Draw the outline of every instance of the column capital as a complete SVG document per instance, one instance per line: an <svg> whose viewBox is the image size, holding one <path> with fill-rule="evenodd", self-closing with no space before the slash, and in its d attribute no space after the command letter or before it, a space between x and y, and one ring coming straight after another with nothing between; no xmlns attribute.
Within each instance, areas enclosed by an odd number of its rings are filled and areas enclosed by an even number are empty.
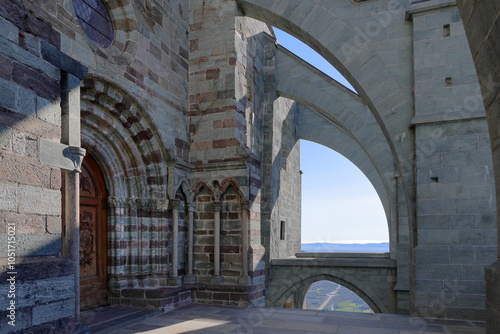
<svg viewBox="0 0 500 334"><path fill-rule="evenodd" d="M176 199L172 199L174 200L170 200L170 201L172 208L173 209L175 210L176 209L178 210L180 206L180 200Z"/></svg>
<svg viewBox="0 0 500 334"><path fill-rule="evenodd" d="M243 202L242 200L240 204L241 206L241 210L246 211L250 210L249 209L249 201L247 200L243 200Z"/></svg>
<svg viewBox="0 0 500 334"><path fill-rule="evenodd" d="M187 208L189 212L196 212L196 203L190 203L192 202L188 203L187 204Z"/></svg>
<svg viewBox="0 0 500 334"><path fill-rule="evenodd" d="M166 211L168 208L169 200L167 199L159 199L157 203L158 207L158 210Z"/></svg>
<svg viewBox="0 0 500 334"><path fill-rule="evenodd" d="M214 211L216 212L220 212L222 209L222 203L220 202L214 202Z"/></svg>

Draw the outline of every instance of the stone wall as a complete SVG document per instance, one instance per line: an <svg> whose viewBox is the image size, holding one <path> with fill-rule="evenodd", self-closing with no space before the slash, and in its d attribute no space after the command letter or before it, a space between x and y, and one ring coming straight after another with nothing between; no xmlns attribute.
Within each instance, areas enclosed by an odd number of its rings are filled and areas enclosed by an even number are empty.
<svg viewBox="0 0 500 334"><path fill-rule="evenodd" d="M500 88L498 79L500 75L499 64L498 39L500 32L498 21L500 9L498 3L492 2L468 1L458 0L457 2L469 42L481 86L482 96L487 115L495 173L495 177L497 205L497 217L500 211L498 202L500 198L499 165L499 152L498 147L499 129L496 113L498 109ZM487 333L497 333L500 329L500 292L498 280L500 276L498 260L487 268L486 278L487 292L487 305L486 309L487 323ZM498 223L499 219L497 218L497 230L500 231Z"/></svg>
<svg viewBox="0 0 500 334"><path fill-rule="evenodd" d="M0 297L2 328L20 331L31 328L36 331L54 330L59 331L71 331L73 327L71 320L75 313L74 275L72 262L61 256L61 171L41 161L40 141L59 141L61 134L61 108L59 104L61 93L60 85L61 71L57 66L46 61L41 52L43 48L52 50L56 55L61 46L60 34L46 21L37 17L11 1L2 1L0 23L0 87L0 237L5 248L0 257L0 286L4 293ZM14 318L6 318L12 308L11 301L15 302ZM13 320L14 328L6 323Z"/></svg>
<svg viewBox="0 0 500 334"><path fill-rule="evenodd" d="M485 306L484 267L495 260L496 251L495 194L493 187L493 172L488 131L476 73L457 7L453 5L435 8L432 4L411 9L414 28L415 116L412 122L415 126L417 178L417 233L418 245L415 250L415 278L414 313L427 317L440 317L470 319L485 319Z"/></svg>

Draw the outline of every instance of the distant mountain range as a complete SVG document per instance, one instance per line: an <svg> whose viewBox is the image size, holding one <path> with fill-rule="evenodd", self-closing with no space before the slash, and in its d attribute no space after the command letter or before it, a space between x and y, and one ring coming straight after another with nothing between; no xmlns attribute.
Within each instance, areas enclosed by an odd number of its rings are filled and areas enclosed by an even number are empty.
<svg viewBox="0 0 500 334"><path fill-rule="evenodd" d="M301 246L302 251L307 252L389 252L389 243L385 242L383 243L378 243L356 244L348 244L326 243L303 243Z"/></svg>

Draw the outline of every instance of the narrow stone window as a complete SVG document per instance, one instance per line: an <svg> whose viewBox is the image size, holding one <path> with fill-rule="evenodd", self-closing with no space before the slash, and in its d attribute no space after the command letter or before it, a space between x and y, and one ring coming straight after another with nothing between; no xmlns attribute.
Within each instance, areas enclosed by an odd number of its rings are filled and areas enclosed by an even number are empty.
<svg viewBox="0 0 500 334"><path fill-rule="evenodd" d="M433 183L439 183L439 178L437 177L431 177L432 184Z"/></svg>
<svg viewBox="0 0 500 334"><path fill-rule="evenodd" d="M445 24L443 27L443 36L445 37L449 37L451 33L450 30L450 24Z"/></svg>
<svg viewBox="0 0 500 334"><path fill-rule="evenodd" d="M451 87L452 85L452 79L451 77L447 77L445 80L445 83L447 87Z"/></svg>
<svg viewBox="0 0 500 334"><path fill-rule="evenodd" d="M280 228L280 240L285 240L285 221L281 221Z"/></svg>
<svg viewBox="0 0 500 334"><path fill-rule="evenodd" d="M101 47L108 47L112 42L114 34L113 26L109 12L104 4L101 0L73 0L73 3L78 20L88 38L97 45Z"/></svg>

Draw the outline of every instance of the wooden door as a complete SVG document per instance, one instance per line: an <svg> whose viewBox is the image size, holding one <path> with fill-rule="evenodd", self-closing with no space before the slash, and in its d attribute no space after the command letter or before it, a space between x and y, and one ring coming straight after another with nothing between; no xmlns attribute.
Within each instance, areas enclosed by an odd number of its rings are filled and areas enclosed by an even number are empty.
<svg viewBox="0 0 500 334"><path fill-rule="evenodd" d="M83 161L80 179L80 304L81 310L84 310L106 305L109 305L109 297L107 277L107 194L102 174L97 164L90 156L86 156Z"/></svg>

